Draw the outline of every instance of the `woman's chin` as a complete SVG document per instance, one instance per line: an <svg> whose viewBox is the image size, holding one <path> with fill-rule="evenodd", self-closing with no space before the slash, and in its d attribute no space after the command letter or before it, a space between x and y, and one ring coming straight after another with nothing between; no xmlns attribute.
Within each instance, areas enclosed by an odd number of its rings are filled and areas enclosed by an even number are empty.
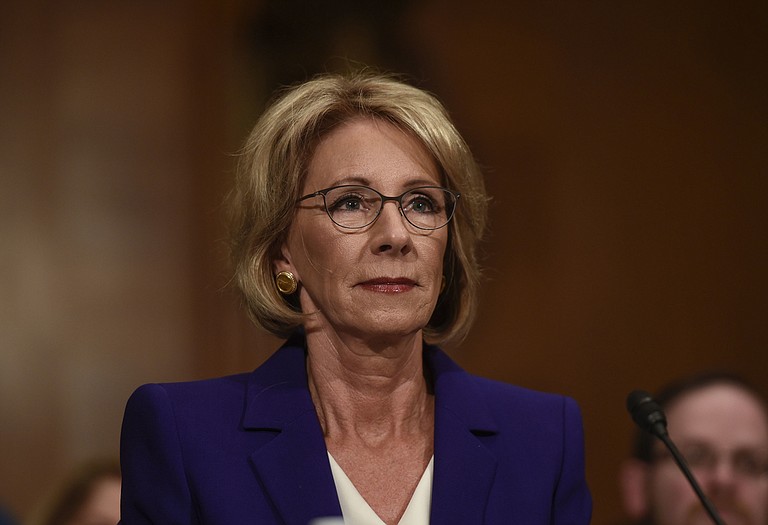
<svg viewBox="0 0 768 525"><path fill-rule="evenodd" d="M394 344L419 334L428 321L428 319L423 320L414 315L407 315L402 312L390 313L377 313L369 311L361 310L358 315L337 324L333 323L328 327L333 331L339 333L346 333L363 341L368 341L373 345Z"/></svg>

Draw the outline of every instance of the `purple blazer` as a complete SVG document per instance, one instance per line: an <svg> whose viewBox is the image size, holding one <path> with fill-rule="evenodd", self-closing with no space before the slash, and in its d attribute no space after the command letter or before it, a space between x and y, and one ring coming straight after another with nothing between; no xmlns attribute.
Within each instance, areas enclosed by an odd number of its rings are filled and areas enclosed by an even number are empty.
<svg viewBox="0 0 768 525"><path fill-rule="evenodd" d="M122 491L121 512L123 525L273 525L306 525L315 518L341 515L323 436L308 390L303 337L294 337L254 372L197 382L145 385L137 389L127 403L121 435ZM425 365L434 380L435 407L434 470L431 510L432 525L513 524L588 525L591 514L591 497L585 480L582 425L579 409L571 398L537 392L467 374L437 347L424 346Z"/></svg>

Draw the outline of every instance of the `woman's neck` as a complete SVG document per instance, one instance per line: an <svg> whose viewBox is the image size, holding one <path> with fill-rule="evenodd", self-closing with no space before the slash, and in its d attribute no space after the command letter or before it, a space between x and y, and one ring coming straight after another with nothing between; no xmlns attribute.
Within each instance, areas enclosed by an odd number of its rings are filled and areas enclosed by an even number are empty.
<svg viewBox="0 0 768 525"><path fill-rule="evenodd" d="M433 419L433 400L428 391L423 369L421 332L384 344L380 342L375 345L355 337L346 337L324 331L307 332L308 357L307 364L310 390L326 439L360 438L374 446L381 440L402 438L425 430L425 424L431 426Z"/></svg>

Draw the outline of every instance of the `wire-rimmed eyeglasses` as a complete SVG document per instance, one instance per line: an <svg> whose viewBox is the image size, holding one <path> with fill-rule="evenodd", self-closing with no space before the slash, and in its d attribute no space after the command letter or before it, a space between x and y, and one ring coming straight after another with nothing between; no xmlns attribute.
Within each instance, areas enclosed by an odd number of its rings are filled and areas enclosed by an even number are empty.
<svg viewBox="0 0 768 525"><path fill-rule="evenodd" d="M386 201L396 201L401 213L412 226L425 230L434 230L446 226L453 217L460 194L444 188L435 186L424 186L411 189L398 196L386 196L368 186L354 185L341 185L320 190L300 197L297 202L322 195L325 210L332 221L342 228L355 229L363 228L373 223L378 217Z"/></svg>

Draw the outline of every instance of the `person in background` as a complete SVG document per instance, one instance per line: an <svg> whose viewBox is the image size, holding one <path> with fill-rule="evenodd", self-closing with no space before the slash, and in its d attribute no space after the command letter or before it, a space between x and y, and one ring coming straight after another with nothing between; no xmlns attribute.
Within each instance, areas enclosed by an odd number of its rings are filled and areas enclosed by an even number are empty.
<svg viewBox="0 0 768 525"><path fill-rule="evenodd" d="M12 513L4 507L0 505L0 525L16 525L18 522Z"/></svg>
<svg viewBox="0 0 768 525"><path fill-rule="evenodd" d="M576 401L480 378L465 372L435 345L456 345L466 336L476 312L479 269L476 252L486 221L487 198L479 168L440 102L434 96L387 75L361 73L348 75L324 75L284 91L262 116L245 144L233 197L234 215L233 251L236 279L252 318L262 327L289 340L255 372L211 380L139 387L126 404L121 443L123 475L122 522L126 525L159 524L240 525L245 523L302 525L335 515L351 525L588 524L592 505L584 474L583 429ZM489 355L511 349L489 349Z"/></svg>
<svg viewBox="0 0 768 525"><path fill-rule="evenodd" d="M740 377L720 372L702 374L679 380L663 388L654 398L666 413L669 434L685 458L698 482L728 525L768 525L768 403L763 395ZM708 525L712 522L689 483L661 441L649 433L637 430L632 458L623 464L619 475L625 513L635 523L646 525Z"/></svg>
<svg viewBox="0 0 768 525"><path fill-rule="evenodd" d="M115 525L119 522L121 481L121 474L118 460L96 459L82 464L62 482L27 525Z"/></svg>

